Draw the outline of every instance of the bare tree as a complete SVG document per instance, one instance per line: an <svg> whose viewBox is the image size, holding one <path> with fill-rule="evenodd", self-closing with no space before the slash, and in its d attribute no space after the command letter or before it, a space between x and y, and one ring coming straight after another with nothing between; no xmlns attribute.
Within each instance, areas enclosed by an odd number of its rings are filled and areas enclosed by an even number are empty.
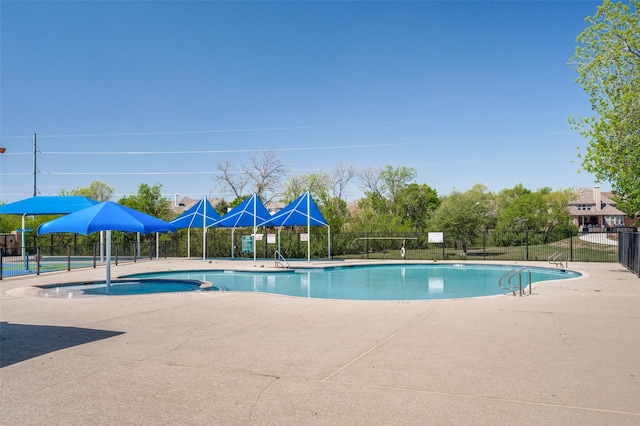
<svg viewBox="0 0 640 426"><path fill-rule="evenodd" d="M358 174L359 179L361 188L366 192L372 193L377 195L381 198L383 198L383 192L382 185L383 187L382 177L381 173L383 169L378 167L368 167L361 170Z"/></svg>
<svg viewBox="0 0 640 426"><path fill-rule="evenodd" d="M331 195L333 198L342 199L345 195L346 188L355 177L356 175L356 171L355 166L343 163L340 163L332 169L330 180L331 190Z"/></svg>
<svg viewBox="0 0 640 426"><path fill-rule="evenodd" d="M241 165L239 171L234 171L230 159L217 164L218 173L214 178L222 187L222 191L233 195L237 198L247 195L245 191L250 190L258 195L259 198L265 203L272 201L278 194L279 187L282 180L288 173L288 168L278 157L277 152L269 150L269 151L256 152L252 153L247 164Z"/></svg>
<svg viewBox="0 0 640 426"><path fill-rule="evenodd" d="M244 195L244 190L248 183L248 177L234 170L231 161L227 159L216 164L218 173L214 175L214 181L218 183L222 187L221 192L225 195L231 195L237 198L239 198Z"/></svg>

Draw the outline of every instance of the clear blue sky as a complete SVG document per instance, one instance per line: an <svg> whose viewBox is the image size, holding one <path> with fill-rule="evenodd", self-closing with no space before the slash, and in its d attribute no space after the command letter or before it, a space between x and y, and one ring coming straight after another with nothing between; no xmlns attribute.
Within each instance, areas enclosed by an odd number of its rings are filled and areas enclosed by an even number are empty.
<svg viewBox="0 0 640 426"><path fill-rule="evenodd" d="M259 2L170 1L50 2L1 0L0 144L7 149L0 157L0 201L10 202L33 195L33 133L37 133L37 189L42 195L53 195L100 180L115 188L115 199L137 192L139 183L162 184L164 195L221 196L212 178L218 162L228 159L238 167L254 151L274 149L295 174L327 170L342 162L360 167L407 166L418 170L417 182L427 184L443 195L481 183L496 192L520 183L532 190L547 186L556 189L594 186L594 177L580 170L576 147L586 147L586 141L567 124L569 115L591 115L588 97L575 82L576 72L567 64L575 49L575 38L585 27L584 18L595 13L599 1L565 1ZM348 200L360 197L361 191L355 184L347 195Z"/></svg>

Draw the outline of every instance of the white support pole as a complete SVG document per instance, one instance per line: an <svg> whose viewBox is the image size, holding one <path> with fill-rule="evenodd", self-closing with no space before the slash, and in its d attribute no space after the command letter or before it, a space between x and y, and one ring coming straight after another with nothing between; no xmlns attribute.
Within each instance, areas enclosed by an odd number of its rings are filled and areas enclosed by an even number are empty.
<svg viewBox="0 0 640 426"><path fill-rule="evenodd" d="M107 229L106 234L106 271L106 292L108 293L110 292L111 280L111 231Z"/></svg>
<svg viewBox="0 0 640 426"><path fill-rule="evenodd" d="M100 231L99 234L99 245L100 261L101 263L104 262L105 249L104 244L104 231Z"/></svg>
<svg viewBox="0 0 640 426"><path fill-rule="evenodd" d="M254 226L253 227L253 240L252 238L253 246L254 262L255 264L257 258L256 253L256 247L257 221L256 217L257 211L257 194L254 194L253 213Z"/></svg>
<svg viewBox="0 0 640 426"><path fill-rule="evenodd" d="M22 248L21 252L23 261L26 262L26 235L25 220L26 214L22 214L21 231L22 229L21 236L21 242ZM26 268L26 264L25 262L25 266Z"/></svg>
<svg viewBox="0 0 640 426"><path fill-rule="evenodd" d="M278 253L282 254L281 253L281 234L282 226L281 226L279 227L278 228Z"/></svg>
<svg viewBox="0 0 640 426"><path fill-rule="evenodd" d="M311 239L310 232L310 193L311 192L307 191L307 232L308 258L308 262L310 262L310 243Z"/></svg>
<svg viewBox="0 0 640 426"><path fill-rule="evenodd" d="M188 236L188 257L190 260L190 234L191 228L189 228L191 227L187 228Z"/></svg>
<svg viewBox="0 0 640 426"><path fill-rule="evenodd" d="M232 260L235 259L235 255L234 250L235 252L234 241L235 243L234 239L235 227L233 227L231 233L231 256Z"/></svg>
<svg viewBox="0 0 640 426"><path fill-rule="evenodd" d="M206 211L207 202L206 195L203 199L203 204L204 202L203 209L203 227L202 225L203 231L203 261L206 261L206 235L207 229L206 225L207 209Z"/></svg>

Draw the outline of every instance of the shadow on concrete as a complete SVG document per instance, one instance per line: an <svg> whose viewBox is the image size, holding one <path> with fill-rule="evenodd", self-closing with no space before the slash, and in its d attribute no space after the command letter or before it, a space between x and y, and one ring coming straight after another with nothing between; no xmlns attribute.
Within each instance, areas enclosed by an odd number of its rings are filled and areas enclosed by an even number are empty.
<svg viewBox="0 0 640 426"><path fill-rule="evenodd" d="M123 334L123 332L89 329L84 328L19 324L8 323L3 321L0 325L0 368L48 353L94 341L108 338Z"/></svg>

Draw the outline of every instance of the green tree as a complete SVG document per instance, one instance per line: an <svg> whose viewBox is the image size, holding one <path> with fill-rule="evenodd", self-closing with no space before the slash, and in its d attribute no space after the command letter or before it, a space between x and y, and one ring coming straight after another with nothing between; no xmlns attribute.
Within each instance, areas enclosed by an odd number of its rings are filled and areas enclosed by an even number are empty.
<svg viewBox="0 0 640 426"><path fill-rule="evenodd" d="M535 202L535 198L530 190L525 188L522 184L517 184L514 188L508 189L504 189L497 194L496 201L497 205L496 224L496 229L503 231L520 231L532 229L532 219L538 209L534 207Z"/></svg>
<svg viewBox="0 0 640 426"><path fill-rule="evenodd" d="M18 215L0 215L0 233L10 233L21 227L21 217Z"/></svg>
<svg viewBox="0 0 640 426"><path fill-rule="evenodd" d="M422 184L412 183L398 193L396 197L396 202L394 206L395 214L408 226L413 230L420 231L425 230L432 215L440 204L437 192L426 184Z"/></svg>
<svg viewBox="0 0 640 426"><path fill-rule="evenodd" d="M409 184L415 180L417 173L415 169L405 166L393 167L388 165L383 168L369 168L362 170L359 174L361 185L365 192L375 194L380 198L385 199L392 203L394 203L399 193L405 189Z"/></svg>
<svg viewBox="0 0 640 426"><path fill-rule="evenodd" d="M114 188L101 181L94 181L90 183L89 187L83 188L76 188L68 192L63 189L60 195L67 195L82 196L90 198L95 200L99 202L102 202L110 200L114 192Z"/></svg>
<svg viewBox="0 0 640 426"><path fill-rule="evenodd" d="M495 220L494 195L488 191L486 187L480 184L476 184L469 191L461 192L454 190L444 198L434 214L430 224L430 229L434 231L442 231L446 233L448 239L454 239L458 247L466 252L467 246L487 229L493 227Z"/></svg>
<svg viewBox="0 0 640 426"><path fill-rule="evenodd" d="M403 217L397 215L397 208L396 204L399 197L413 181L417 174L415 169L404 166L397 167L387 166L383 168L371 168L363 169L359 174L360 184L365 193L365 197L359 201L359 211L354 223L360 222L360 227L364 230L386 231L388 230L403 231Z"/></svg>
<svg viewBox="0 0 640 426"><path fill-rule="evenodd" d="M329 175L323 172L319 173L292 176L288 179L284 186L282 202L289 204L308 190L316 201L326 200L329 195L329 184L330 180Z"/></svg>
<svg viewBox="0 0 640 426"><path fill-rule="evenodd" d="M364 197L359 200L357 204L358 208L350 217L348 224L345 224L345 228L351 232L383 232L402 231L394 226L391 222L391 216L387 210L387 201L375 192L367 192Z"/></svg>
<svg viewBox="0 0 640 426"><path fill-rule="evenodd" d="M580 154L584 170L594 174L599 181L609 181L617 195L628 204L633 212L640 212L640 85L640 23L637 0L630 0L626 3L605 0L598 8L595 15L585 18L589 25L577 38L575 54L570 61L579 75L577 81L588 95L596 116L584 118L571 118L570 122L589 141L584 155Z"/></svg>
<svg viewBox="0 0 640 426"><path fill-rule="evenodd" d="M174 215L170 208L171 202L168 198L163 197L161 192L162 184L158 183L153 186L149 186L148 184L141 184L139 185L137 194L126 196L120 199L118 203L155 217L165 220L170 220Z"/></svg>
<svg viewBox="0 0 640 426"><path fill-rule="evenodd" d="M337 232L341 231L345 223L349 219L349 215L346 201L336 197L330 197L322 203L319 207L323 216L331 228L333 232Z"/></svg>
<svg viewBox="0 0 640 426"><path fill-rule="evenodd" d="M548 186L533 192L519 184L512 189L507 189L500 192L497 197L497 217L496 230L508 232L533 231L538 231L542 233L542 240L546 242L557 227L569 224L571 217L568 212L569 198L574 195L572 190L553 191Z"/></svg>
<svg viewBox="0 0 640 426"><path fill-rule="evenodd" d="M214 208L219 215L222 216L227 213L229 208L230 208L230 204L224 200L220 200L214 207Z"/></svg>

